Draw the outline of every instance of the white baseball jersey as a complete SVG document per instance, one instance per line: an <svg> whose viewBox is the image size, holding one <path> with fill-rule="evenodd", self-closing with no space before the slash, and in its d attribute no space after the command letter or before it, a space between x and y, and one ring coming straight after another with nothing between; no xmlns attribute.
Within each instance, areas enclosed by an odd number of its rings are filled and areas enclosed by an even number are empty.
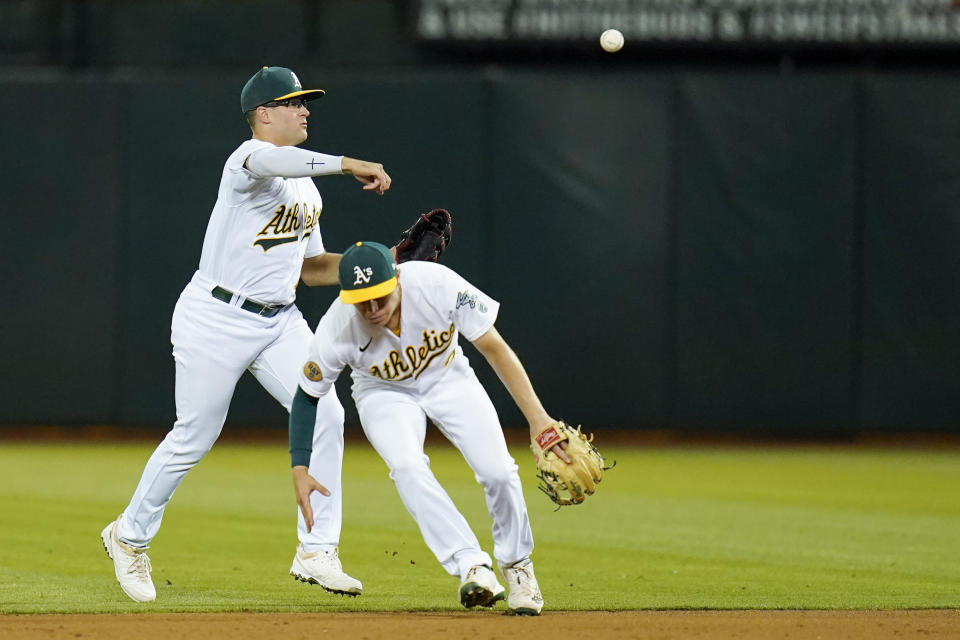
<svg viewBox="0 0 960 640"><path fill-rule="evenodd" d="M204 240L198 273L206 281L220 285L237 294L263 304L289 304L295 299L295 287L300 276L303 259L325 253L317 225L322 209L322 199L312 178L257 177L244 167L245 158L259 149L275 147L270 142L250 139L241 144L229 157L224 166L217 200L210 218Z"/></svg>
<svg viewBox="0 0 960 640"><path fill-rule="evenodd" d="M477 339L494 325L500 305L448 267L431 262L408 262L400 265L401 309L401 324L399 337L389 329L367 322L353 305L335 300L319 323L310 347L306 364L300 375L300 385L310 395L317 397L326 394L345 365L352 367L354 395L379 388L399 389L430 386L454 369L462 370L468 363L458 343L460 333L469 340Z"/></svg>

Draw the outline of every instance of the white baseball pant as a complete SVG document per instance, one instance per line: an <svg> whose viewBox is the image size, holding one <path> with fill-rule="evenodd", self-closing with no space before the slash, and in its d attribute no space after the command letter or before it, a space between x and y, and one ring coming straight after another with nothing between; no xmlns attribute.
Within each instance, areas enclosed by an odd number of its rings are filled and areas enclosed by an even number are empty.
<svg viewBox="0 0 960 640"><path fill-rule="evenodd" d="M303 361L313 335L299 310L292 305L272 317L263 317L212 297L209 289L191 281L183 291L173 314L171 337L176 370L175 394L177 419L172 429L150 457L136 490L119 523L118 536L123 542L140 547L146 546L159 532L164 509L187 472L209 451L221 432L236 385L245 370L249 370L266 390L289 411ZM315 519L312 530L309 534L299 510L291 502L291 509L297 511L299 540L308 551L338 543L341 529L341 475L344 413L335 393L331 392L322 399L318 407L309 472L331 491L330 498L313 493L312 502Z"/></svg>
<svg viewBox="0 0 960 640"><path fill-rule="evenodd" d="M501 566L512 564L527 557L533 551L533 539L516 463L509 453L494 406L470 367L454 364L455 369L427 389L404 390L363 385L354 389L355 400L366 437L386 463L403 503L420 528L424 540L448 574L463 576L471 566L491 563L468 524L430 469L429 460L423 449L427 415L464 457L484 491L488 510L493 522L494 556Z"/></svg>

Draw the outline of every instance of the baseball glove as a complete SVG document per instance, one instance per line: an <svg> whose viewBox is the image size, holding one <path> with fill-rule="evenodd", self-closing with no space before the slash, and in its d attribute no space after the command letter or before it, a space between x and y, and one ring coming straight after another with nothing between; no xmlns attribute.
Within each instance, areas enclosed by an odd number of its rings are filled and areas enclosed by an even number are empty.
<svg viewBox="0 0 960 640"><path fill-rule="evenodd" d="M452 222L450 213L444 209L435 209L429 212L421 214L414 224L401 234L401 239L396 248L396 257L398 263L414 260L437 262L452 239Z"/></svg>
<svg viewBox="0 0 960 640"><path fill-rule="evenodd" d="M605 465L604 458L592 443L593 434L587 435L583 434L579 426L575 429L560 420L551 424L532 439L531 446L537 465L537 476L540 481L538 488L560 507L583 502L587 496L593 494L605 471L613 467ZM567 444L564 450L572 462L566 463L549 449L565 440Z"/></svg>

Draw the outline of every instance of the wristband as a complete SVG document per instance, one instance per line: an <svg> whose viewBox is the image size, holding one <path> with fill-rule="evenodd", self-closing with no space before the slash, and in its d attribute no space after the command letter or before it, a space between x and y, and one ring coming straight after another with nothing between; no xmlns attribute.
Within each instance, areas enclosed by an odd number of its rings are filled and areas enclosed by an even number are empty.
<svg viewBox="0 0 960 640"><path fill-rule="evenodd" d="M316 419L318 399L305 393L299 386L292 401L289 422L289 447L291 458L291 467L298 466L309 466L312 449L312 442Z"/></svg>

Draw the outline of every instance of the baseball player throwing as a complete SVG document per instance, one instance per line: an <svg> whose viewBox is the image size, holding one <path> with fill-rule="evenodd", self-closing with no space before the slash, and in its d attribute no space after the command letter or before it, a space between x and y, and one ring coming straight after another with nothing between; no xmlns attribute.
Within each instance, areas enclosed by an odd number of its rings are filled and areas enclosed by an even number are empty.
<svg viewBox="0 0 960 640"><path fill-rule="evenodd" d="M311 177L350 174L363 183L363 189L382 194L390 188L391 179L380 164L295 148L307 139L308 102L324 95L322 89L305 90L291 69L266 66L249 79L241 93L241 107L254 134L228 157L223 170L218 195L208 224L198 269L180 296L173 315L171 336L176 372L175 395L177 421L149 459L133 497L118 519L106 526L100 534L123 591L135 601L153 601L156 596L146 549L160 529L164 509L187 472L207 453L221 432L236 383L248 369L270 394L289 410L298 381L298 371L313 334L294 303L296 282L301 279L308 285L336 284L340 255L326 252L317 225L323 202ZM298 546L290 573L300 580L318 584L330 591L352 595L361 593L362 584L342 571L337 549L341 526L340 478L343 443L343 409L333 392L320 401L308 438L316 434L308 464L311 473L334 491L332 499L315 498L310 523L298 512Z"/></svg>
<svg viewBox="0 0 960 640"><path fill-rule="evenodd" d="M517 467L507 448L496 411L457 342L460 334L472 342L494 369L528 421L533 434L554 422L543 408L519 359L494 327L500 305L450 269L434 263L408 262L398 267L386 246L371 242L357 242L344 253L339 265L340 294L320 321L302 369L290 416L290 452L296 496L306 522L314 522L315 492L336 499L337 487L326 487L321 477L313 475L312 433L316 415L332 391L335 380L346 365L352 367L352 392L365 435L386 463L404 505L416 521L426 543L446 571L460 578L459 598L464 607L491 606L504 598L504 590L493 571L491 560L430 469L423 447L427 416L460 451L483 488L492 520L493 554L509 590L508 607L517 614L538 615L544 605L530 558L533 541ZM562 446L551 449L569 463Z"/></svg>

